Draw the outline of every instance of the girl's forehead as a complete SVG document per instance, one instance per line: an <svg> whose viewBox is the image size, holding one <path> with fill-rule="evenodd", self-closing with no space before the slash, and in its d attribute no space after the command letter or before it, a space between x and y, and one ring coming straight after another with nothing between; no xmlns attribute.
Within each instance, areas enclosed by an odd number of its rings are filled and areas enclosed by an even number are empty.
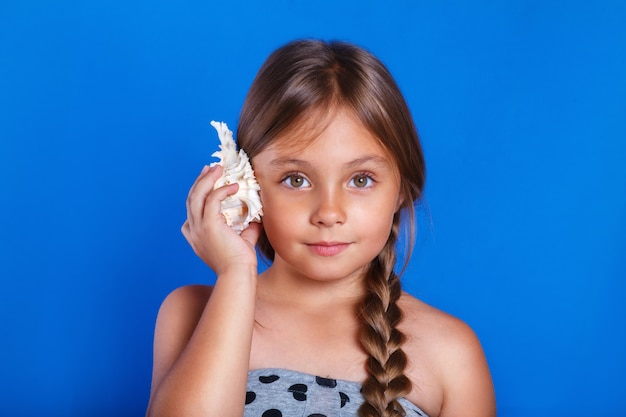
<svg viewBox="0 0 626 417"><path fill-rule="evenodd" d="M353 114L344 111L327 118L323 119L321 123L315 124L309 118L308 123L302 123L276 137L266 148L253 158L253 162L270 163L278 161L293 161L307 159L319 162L332 162L342 164L350 163L356 161L377 161L377 163L386 165L393 170L397 170L397 163L396 159L383 144L381 140L376 136Z"/></svg>
<svg viewBox="0 0 626 417"><path fill-rule="evenodd" d="M297 153L325 138L332 137L336 144L341 144L344 135L353 136L359 136L367 139L368 145L378 148L382 151L387 152L383 143L359 118L352 109L336 105L327 108L311 110L299 118L288 128L270 142L268 147L280 152L290 152Z"/></svg>
<svg viewBox="0 0 626 417"><path fill-rule="evenodd" d="M313 110L300 117L278 136L273 139L267 148L283 153L299 153L312 144L331 125L335 117L330 111Z"/></svg>

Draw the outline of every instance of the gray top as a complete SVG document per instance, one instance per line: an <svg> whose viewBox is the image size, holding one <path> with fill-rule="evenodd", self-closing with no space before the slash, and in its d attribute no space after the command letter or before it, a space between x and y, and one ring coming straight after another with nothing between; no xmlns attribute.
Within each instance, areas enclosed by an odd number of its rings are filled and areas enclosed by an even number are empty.
<svg viewBox="0 0 626 417"><path fill-rule="evenodd" d="M272 368L253 370L248 373L246 400L244 412L244 417L356 417L358 409L364 400L361 394L361 384L357 382L326 378L289 370ZM405 410L407 417L429 417L419 407L402 397L399 401Z"/></svg>

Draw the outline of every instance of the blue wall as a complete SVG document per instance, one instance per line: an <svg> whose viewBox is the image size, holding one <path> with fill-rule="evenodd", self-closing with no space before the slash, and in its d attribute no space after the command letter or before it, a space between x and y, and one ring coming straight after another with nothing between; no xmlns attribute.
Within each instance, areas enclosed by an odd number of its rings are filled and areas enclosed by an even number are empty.
<svg viewBox="0 0 626 417"><path fill-rule="evenodd" d="M240 105L258 67L270 51L294 37L338 38L360 43L387 62L404 91L419 127L430 172L418 243L404 282L411 293L469 322L481 337L492 369L498 397L499 416L626 416L626 304L626 3L621 1L472 1L446 2L358 0L231 2L186 1L20 0L0 4L0 341L0 416L138 416L144 413L149 391L152 331L159 304L169 291L183 284L214 281L211 273L193 254L179 232L188 188L217 145L210 119L223 120L235 128Z"/></svg>

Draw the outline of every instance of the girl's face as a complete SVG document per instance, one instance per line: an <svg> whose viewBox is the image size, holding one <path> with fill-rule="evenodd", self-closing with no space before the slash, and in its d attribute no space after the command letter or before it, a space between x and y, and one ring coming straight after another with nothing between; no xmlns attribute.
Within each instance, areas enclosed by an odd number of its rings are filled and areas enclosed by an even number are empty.
<svg viewBox="0 0 626 417"><path fill-rule="evenodd" d="M394 160L371 133L350 113L341 110L319 136L305 143L299 137L283 136L253 158L255 173L260 184L264 212L263 223L266 234L275 252L273 268L284 268L291 273L317 280L329 280L347 278L359 278L369 264L383 248L389 236L394 214L401 205L399 173Z"/></svg>

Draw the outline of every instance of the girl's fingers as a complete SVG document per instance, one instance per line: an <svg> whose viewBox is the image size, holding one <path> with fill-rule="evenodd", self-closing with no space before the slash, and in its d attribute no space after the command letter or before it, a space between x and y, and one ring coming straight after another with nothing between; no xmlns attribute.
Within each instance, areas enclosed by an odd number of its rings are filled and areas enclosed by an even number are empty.
<svg viewBox="0 0 626 417"><path fill-rule="evenodd" d="M214 167L211 167L207 165L205 165L202 169L200 173L190 188L187 198L189 199L193 193L196 187L196 186L201 179L205 177L208 172L214 169Z"/></svg>
<svg viewBox="0 0 626 417"><path fill-rule="evenodd" d="M194 236L199 233L204 234L203 230L209 223L220 222L225 224L225 220L223 216L220 212L221 208L221 202L229 196L235 194L238 189L238 184L231 184L214 189L216 181L220 178L222 171L222 167L218 166L209 169L204 168L189 192L188 198L186 203L187 207L187 219L181 229L187 240L195 240Z"/></svg>
<svg viewBox="0 0 626 417"><path fill-rule="evenodd" d="M211 169L204 168L190 189L186 204L187 210L187 219L180 228L183 235L198 256L217 273L235 264L242 262L256 264L256 255L254 247L261 230L261 224L250 225L240 236L227 225L226 219L221 212L222 202L232 195L237 193L239 185L235 183L214 188L222 173L222 167L218 166Z"/></svg>
<svg viewBox="0 0 626 417"><path fill-rule="evenodd" d="M209 218L218 214L223 217L220 212L221 208L221 202L229 196L236 194L238 189L239 185L235 183L233 184L226 185L212 191L210 195L207 198L205 204L203 208L203 218Z"/></svg>
<svg viewBox="0 0 626 417"><path fill-rule="evenodd" d="M262 223L251 222L245 230L241 233L241 237L249 243L254 248L262 231Z"/></svg>
<svg viewBox="0 0 626 417"><path fill-rule="evenodd" d="M188 220L192 225L201 219L203 215L206 198L213 190L215 183L220 177L222 170L220 166L209 167L205 166L196 180L190 189L186 203Z"/></svg>
<svg viewBox="0 0 626 417"><path fill-rule="evenodd" d="M188 240L189 236L190 227L189 225L189 221L187 220L186 219L181 228L181 231L184 237Z"/></svg>

